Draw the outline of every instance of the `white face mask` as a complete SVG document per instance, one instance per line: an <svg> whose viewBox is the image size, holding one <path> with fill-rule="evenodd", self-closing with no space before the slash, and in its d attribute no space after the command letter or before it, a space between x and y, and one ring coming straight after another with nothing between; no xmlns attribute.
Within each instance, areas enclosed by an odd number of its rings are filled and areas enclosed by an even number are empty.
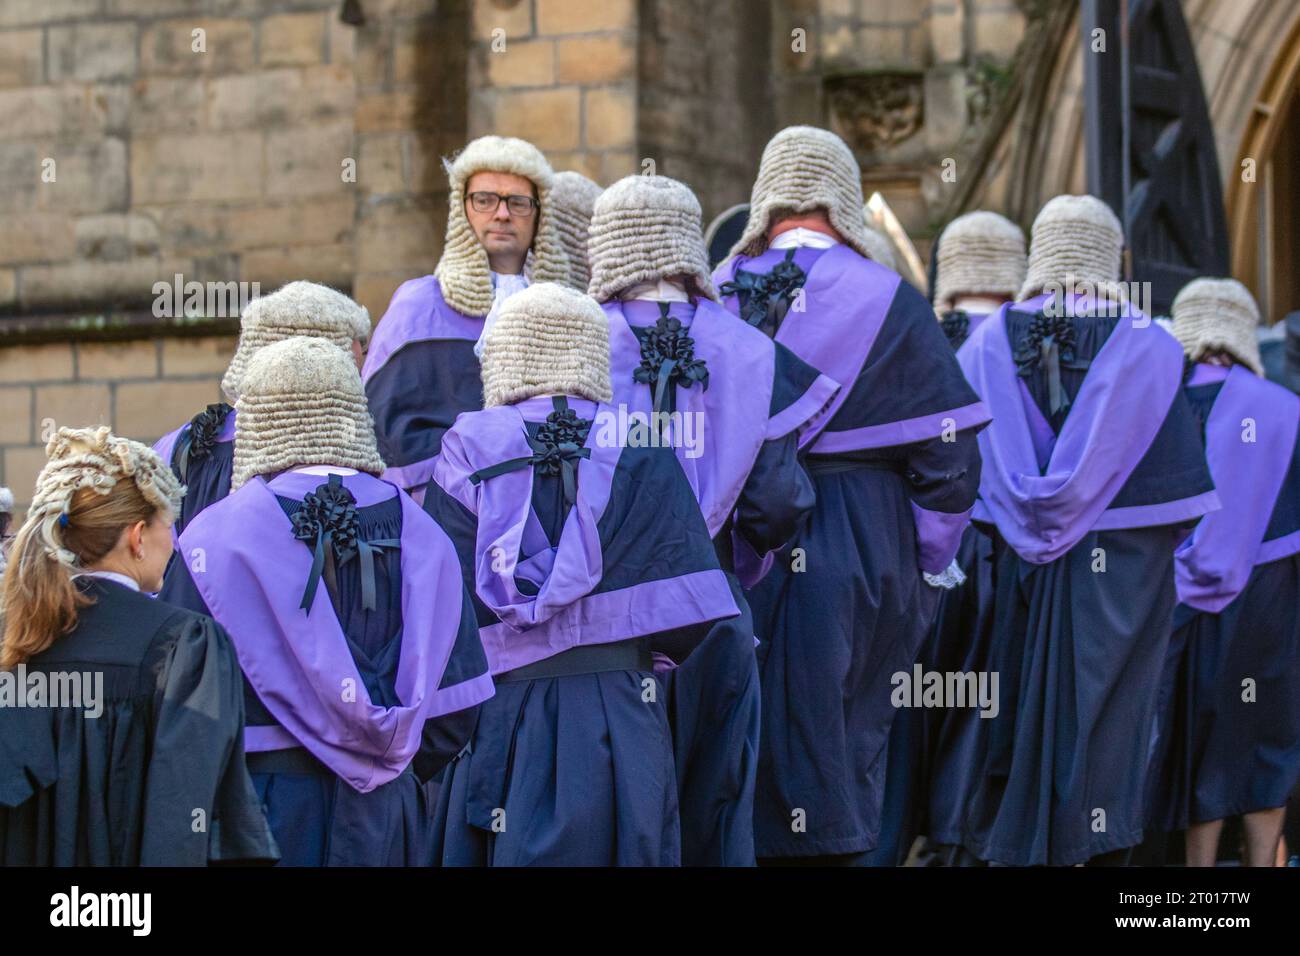
<svg viewBox="0 0 1300 956"><path fill-rule="evenodd" d="M496 322L502 303L513 294L529 286L528 278L523 274L502 274L491 272L494 289L494 299L493 304L484 321L483 329L473 348L474 354L481 361L487 332Z"/></svg>

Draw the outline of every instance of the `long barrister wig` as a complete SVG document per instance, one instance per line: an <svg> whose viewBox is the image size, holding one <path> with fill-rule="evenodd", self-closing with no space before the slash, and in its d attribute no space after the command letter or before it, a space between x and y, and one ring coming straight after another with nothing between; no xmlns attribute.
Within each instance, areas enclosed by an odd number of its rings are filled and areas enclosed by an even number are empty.
<svg viewBox="0 0 1300 956"><path fill-rule="evenodd" d="M700 204L689 186L665 176L630 175L609 186L596 201L590 229L591 278L588 293L600 302L608 301L633 284L672 276L686 276L694 294L717 301L702 232Z"/></svg>
<svg viewBox="0 0 1300 956"><path fill-rule="evenodd" d="M482 373L485 407L510 404L541 395L569 395L607 403L613 398L610 376L608 319L593 298L558 283L538 283L505 299L499 319L487 334L482 361Z"/></svg>
<svg viewBox="0 0 1300 956"><path fill-rule="evenodd" d="M358 370L351 355L323 339L297 336L264 347L254 355L243 378L237 411L231 487L234 492L255 476L275 473L299 465L338 465L377 475L386 467L377 449L373 423Z"/></svg>
<svg viewBox="0 0 1300 956"><path fill-rule="evenodd" d="M847 244L865 258L872 258L872 243L866 236L860 168L850 148L834 132L810 126L792 126L778 132L765 147L751 195L749 218L743 234L731 250L731 255L759 256L768 248L767 232L778 213L806 213L818 208L826 209L831 224Z"/></svg>
<svg viewBox="0 0 1300 956"><path fill-rule="evenodd" d="M1024 235L1019 227L1001 215L990 211L979 210L967 213L952 220L942 232L938 245L934 300L936 308L942 311L952 307L954 300L964 295L992 294L1015 298L1026 279L1027 259Z"/></svg>
<svg viewBox="0 0 1300 956"><path fill-rule="evenodd" d="M444 299L455 310L469 316L484 317L491 309L494 297L488 255L473 230L465 211L466 184L476 172L494 172L514 174L530 180L536 188L539 208L535 235L525 268L530 281L568 282L570 273L568 261L552 209L553 170L541 152L528 141L510 137L484 136L472 141L451 160L444 162L450 185L448 220L443 252L435 271Z"/></svg>
<svg viewBox="0 0 1300 956"><path fill-rule="evenodd" d="M295 280L272 293L252 300L241 317L241 329L236 351L222 381L222 390L233 404L238 398L241 380L252 356L258 349L293 336L308 336L324 339L347 351L353 340L368 342L371 330L368 311L344 294L321 284Z"/></svg>
<svg viewBox="0 0 1300 956"><path fill-rule="evenodd" d="M580 291L586 290L590 279L590 268L588 252L588 234L595 203L603 190L597 183L577 172L564 171L555 173L552 194L552 211L562 244L569 262L569 284Z"/></svg>
<svg viewBox="0 0 1300 956"><path fill-rule="evenodd" d="M1264 375L1258 339L1259 311L1254 299L1246 287L1235 279L1197 278L1182 288L1172 304L1172 332L1183 346L1185 354L1192 362L1215 352L1226 352L1257 375Z"/></svg>
<svg viewBox="0 0 1300 956"><path fill-rule="evenodd" d="M1067 292L1090 286L1099 297L1124 298L1124 290L1118 286L1124 240L1122 227L1117 217L1105 202L1089 195L1060 195L1046 203L1033 222L1026 278L1017 297L1022 301L1033 297L1055 285Z"/></svg>

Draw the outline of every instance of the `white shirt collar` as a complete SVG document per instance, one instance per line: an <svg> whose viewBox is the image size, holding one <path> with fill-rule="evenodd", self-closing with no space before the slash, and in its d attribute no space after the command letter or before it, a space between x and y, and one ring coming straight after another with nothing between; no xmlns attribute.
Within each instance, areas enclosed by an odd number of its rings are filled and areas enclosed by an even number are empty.
<svg viewBox="0 0 1300 956"><path fill-rule="evenodd" d="M490 272L494 293L493 305L484 320L483 328L473 348L476 357L481 360L486 334L496 321L502 304L509 296L529 286L529 280L525 274L502 274L494 272Z"/></svg>
<svg viewBox="0 0 1300 956"><path fill-rule="evenodd" d="M1003 302L997 298L972 295L957 296L953 303L953 309L975 314L993 314L999 310Z"/></svg>
<svg viewBox="0 0 1300 956"><path fill-rule="evenodd" d="M628 288L621 293L620 298L627 300L664 301L671 302L689 302L690 298L682 282L663 278L639 283Z"/></svg>
<svg viewBox="0 0 1300 956"><path fill-rule="evenodd" d="M781 233L772 239L769 243L769 248L786 249L794 247L808 247L820 249L827 249L840 244L836 239L824 233L802 227L797 227Z"/></svg>
<svg viewBox="0 0 1300 956"><path fill-rule="evenodd" d="M84 571L79 572L73 577L92 577L110 580L138 592L141 590L137 581L123 574L117 572L97 570Z"/></svg>
<svg viewBox="0 0 1300 956"><path fill-rule="evenodd" d="M529 281L525 273L513 274L496 273L494 271L490 273L495 295L499 296L512 294L528 286Z"/></svg>
<svg viewBox="0 0 1300 956"><path fill-rule="evenodd" d="M315 475L329 475L333 474L346 475L354 475L359 472L355 469L340 466L328 465L313 465L290 469L294 472Z"/></svg>

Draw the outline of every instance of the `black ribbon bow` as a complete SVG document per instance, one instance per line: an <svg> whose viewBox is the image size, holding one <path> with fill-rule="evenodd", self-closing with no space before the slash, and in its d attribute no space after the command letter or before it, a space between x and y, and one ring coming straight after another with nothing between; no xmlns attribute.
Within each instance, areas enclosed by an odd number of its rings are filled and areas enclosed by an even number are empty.
<svg viewBox="0 0 1300 956"><path fill-rule="evenodd" d="M571 506L576 500L576 467L580 460L590 458L591 450L584 447L592 422L578 417L561 395L552 398L554 409L540 427L536 438L524 435L534 454L508 460L477 471L469 476L471 482L476 485L483 480L528 467L534 467L538 473L548 476L561 475L566 503Z"/></svg>
<svg viewBox="0 0 1300 956"><path fill-rule="evenodd" d="M668 302L659 302L661 315L653 328L633 328L640 345L641 363L633 372L634 382L651 386L653 390L653 406L656 413L672 413L676 410L675 386L689 388L698 383L703 390L707 390L709 378L708 366L703 360L695 358L693 338L678 319L670 317Z"/></svg>
<svg viewBox="0 0 1300 956"><path fill-rule="evenodd" d="M299 510L291 517L294 537L309 544L313 549L313 563L299 608L309 612L324 568L327 548L333 552L336 569L359 554L361 562L363 610L374 610L375 604L374 553L385 548L400 548L400 538L365 540L361 538L355 497L342 483L340 475L334 474L327 481L305 496Z"/></svg>
<svg viewBox="0 0 1300 956"><path fill-rule="evenodd" d="M1045 365L1048 380L1049 412L1053 415L1070 407L1070 400L1062 386L1060 372L1062 367L1085 371L1091 363L1076 359L1077 332L1071 316L1040 313L1033 317L1026 331L1021 335L1013 354L1019 376L1027 379Z"/></svg>
<svg viewBox="0 0 1300 956"><path fill-rule="evenodd" d="M211 403L191 420L190 425L177 448L176 465L181 481L185 482L190 463L204 459L210 454L232 408L228 403Z"/></svg>
<svg viewBox="0 0 1300 956"><path fill-rule="evenodd" d="M956 351L963 344L969 335L970 321L968 313L962 310L951 310L943 315L940 321L941 328L948 340L951 347Z"/></svg>
<svg viewBox="0 0 1300 956"><path fill-rule="evenodd" d="M766 275L737 270L734 279L723 284L719 290L723 296L738 295L741 318L772 336L776 334L798 291L806 282L807 275L794 261L795 247L787 250L785 258Z"/></svg>

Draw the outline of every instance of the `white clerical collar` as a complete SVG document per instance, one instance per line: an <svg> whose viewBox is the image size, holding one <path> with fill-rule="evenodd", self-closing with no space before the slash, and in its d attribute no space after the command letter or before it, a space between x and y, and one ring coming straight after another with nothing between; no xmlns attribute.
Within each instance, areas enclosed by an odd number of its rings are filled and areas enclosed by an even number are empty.
<svg viewBox="0 0 1300 956"><path fill-rule="evenodd" d="M808 247L820 249L826 249L841 244L835 238L824 233L802 227L797 227L781 233L772 239L769 243L769 248L784 249L796 247Z"/></svg>
<svg viewBox="0 0 1300 956"><path fill-rule="evenodd" d="M347 476L348 475L354 475L359 472L355 469L340 466L328 465L312 465L298 468L290 469L294 472L313 475L328 475L335 474Z"/></svg>
<svg viewBox="0 0 1300 956"><path fill-rule="evenodd" d="M141 590L137 581L130 577L120 573L111 571L95 570L77 572L73 577L92 577L110 580L138 592Z"/></svg>
<svg viewBox="0 0 1300 956"><path fill-rule="evenodd" d="M678 302L689 302L690 298L683 283L679 281L665 278L638 283L624 290L620 297L625 300L636 300Z"/></svg>

